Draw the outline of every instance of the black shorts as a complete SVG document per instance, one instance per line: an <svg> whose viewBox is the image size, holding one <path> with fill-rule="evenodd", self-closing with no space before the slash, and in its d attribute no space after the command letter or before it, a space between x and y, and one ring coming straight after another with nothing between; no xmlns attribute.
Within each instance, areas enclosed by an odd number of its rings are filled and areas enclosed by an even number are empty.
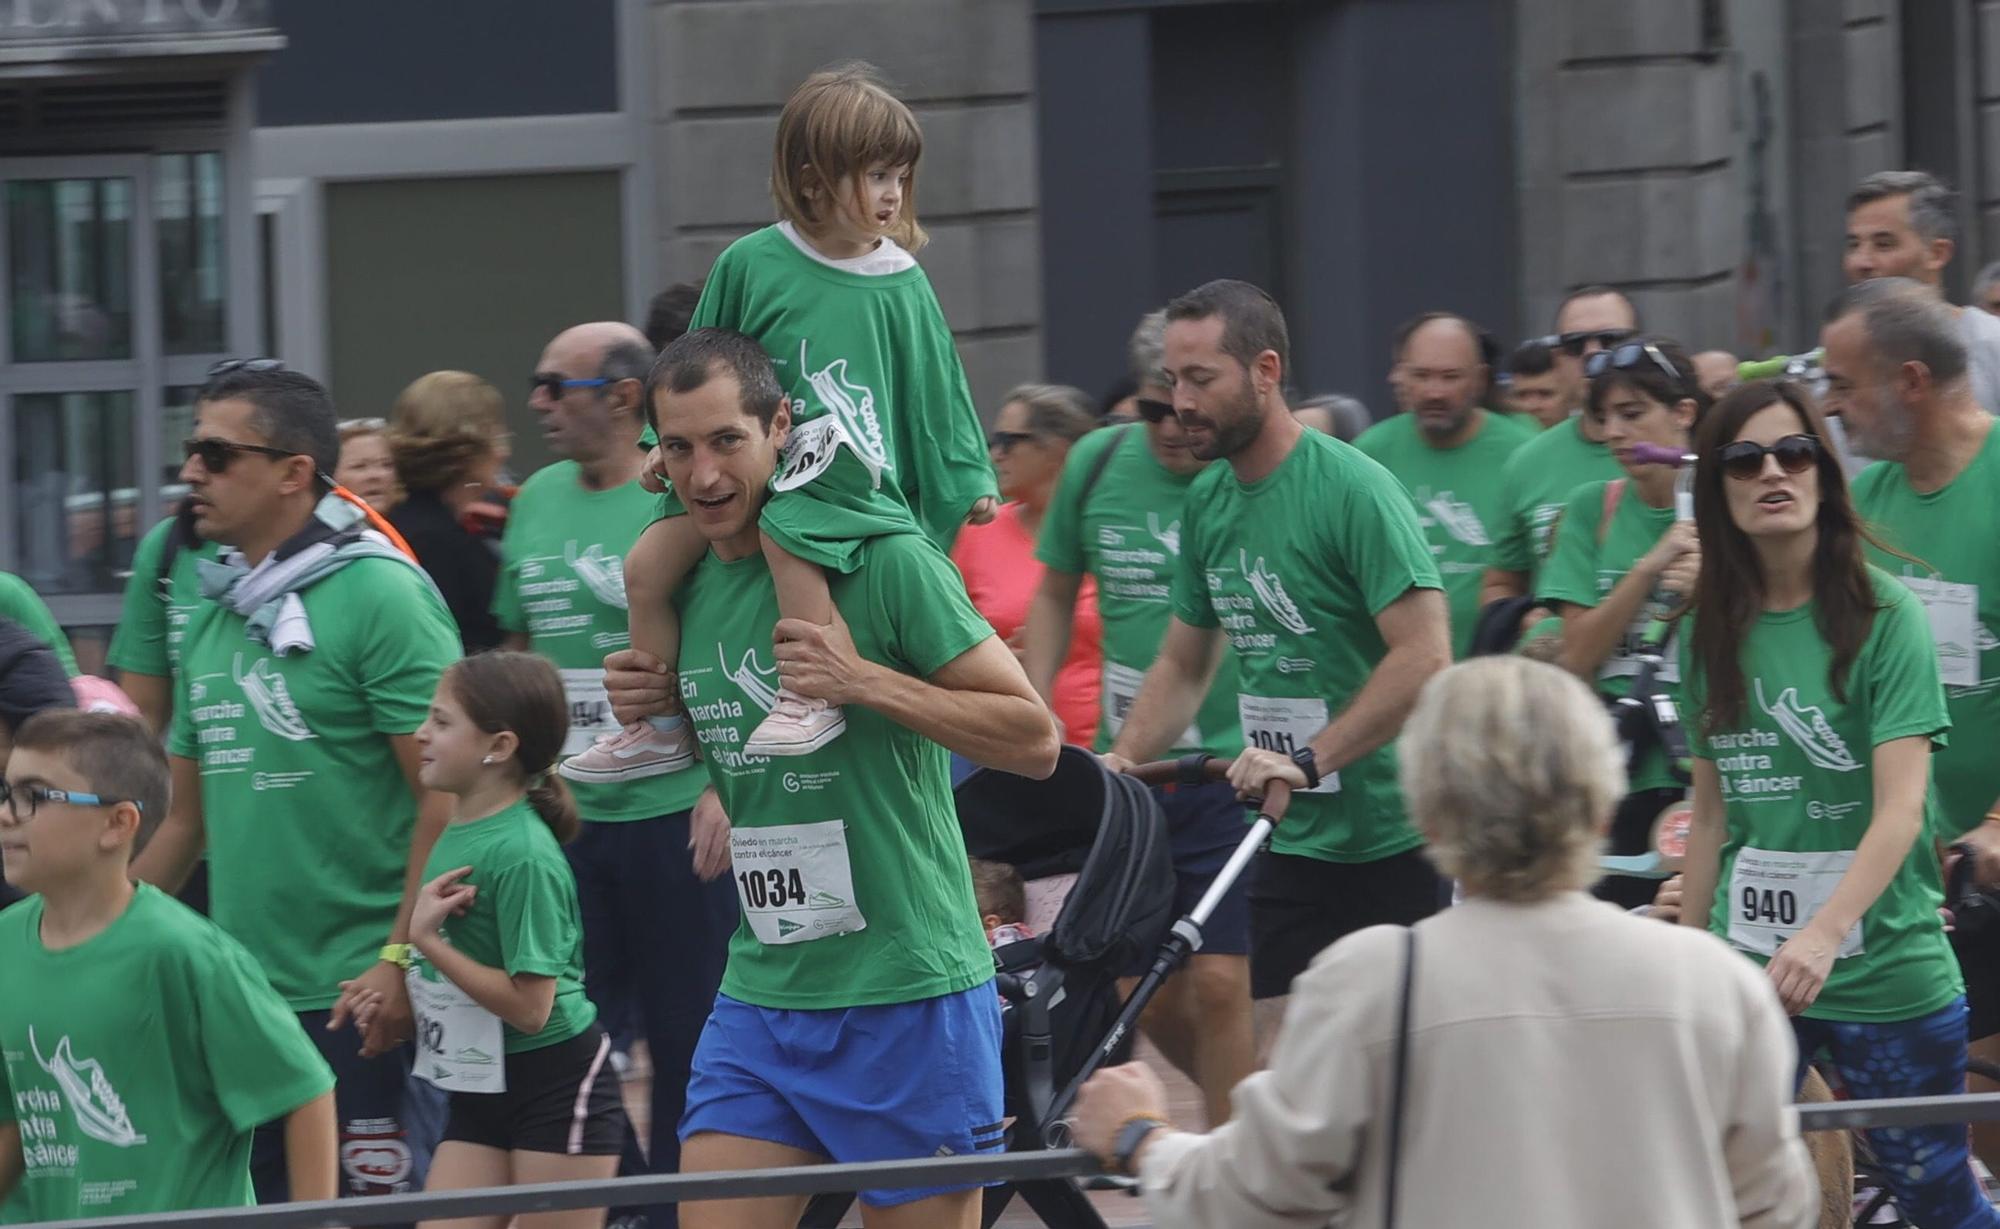
<svg viewBox="0 0 2000 1229"><path fill-rule="evenodd" d="M1975 931L1955 930L1948 933L1964 979L1968 1012L1968 1041L1977 1041L2000 1033L2000 921Z"/></svg>
<svg viewBox="0 0 2000 1229"><path fill-rule="evenodd" d="M1293 981L1321 951L1349 933L1378 924L1410 925L1437 912L1448 900L1449 885L1418 848L1366 863L1339 863L1266 851L1257 858L1250 895L1251 923L1251 988L1253 1000L1289 995Z"/></svg>
<svg viewBox="0 0 2000 1229"><path fill-rule="evenodd" d="M1250 828L1246 805L1236 798L1235 789L1224 781L1195 786L1166 786L1154 791L1167 820L1175 879L1174 916L1178 919L1190 915ZM1242 956L1250 950L1249 886L1254 870L1249 866L1225 894L1204 926L1200 954ZM1148 950L1121 974L1141 977L1151 966L1156 953Z"/></svg>
<svg viewBox="0 0 2000 1229"><path fill-rule="evenodd" d="M507 1091L500 1093L451 1093L444 1141L458 1141L502 1150L597 1156L619 1154L627 1130L620 1081L609 1060L609 1040L595 1024L580 1035L551 1046L505 1055Z"/></svg>

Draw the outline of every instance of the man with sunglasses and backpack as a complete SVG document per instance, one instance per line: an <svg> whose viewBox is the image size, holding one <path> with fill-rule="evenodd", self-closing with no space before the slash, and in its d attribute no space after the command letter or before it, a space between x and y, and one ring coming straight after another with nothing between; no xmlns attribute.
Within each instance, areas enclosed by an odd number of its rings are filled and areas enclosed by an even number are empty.
<svg viewBox="0 0 2000 1229"><path fill-rule="evenodd" d="M1637 313L1625 295L1607 286L1590 286L1571 292L1558 307L1555 333L1538 340L1555 351L1556 369L1562 373L1567 420L1548 429L1511 455L1502 474L1505 514L1495 538L1493 562L1481 585L1480 606L1531 593L1534 577L1548 557L1554 523L1572 492L1583 484L1617 478L1621 472L1614 458L1581 414L1587 383L1582 367L1588 356L1630 338L1638 329Z"/></svg>
<svg viewBox="0 0 2000 1229"><path fill-rule="evenodd" d="M1106 753L1122 729L1145 672L1158 655L1172 609L1170 590L1181 542L1182 508L1188 488L1209 463L1193 455L1172 404L1163 366L1165 315L1157 310L1142 319L1128 346L1140 421L1090 433L1073 446L1044 518L1036 555L1047 566L1026 623L1025 667L1030 680L1046 699L1067 653L1077 598L1085 574L1095 577L1102 628L1102 711L1093 750ZM1183 976L1169 980L1140 1023L1165 1056L1200 1086L1211 1124L1229 1117L1231 1089L1255 1067L1250 989L1248 875L1239 879L1204 928L1204 942ZM1197 903L1245 832L1245 809L1225 782L1195 787L1163 787L1156 791L1167 821L1176 877L1175 913L1184 915ZM1228 759L1241 750L1233 659L1226 655L1193 723L1175 740L1174 755L1204 752Z"/></svg>
<svg viewBox="0 0 2000 1229"><path fill-rule="evenodd" d="M133 864L135 877L175 891L205 848L210 857L212 917L253 955L335 1071L343 1194L384 1194L420 1188L440 1121L441 1097L411 1083L410 1014L404 980L410 914L426 857L450 813L450 799L421 789L416 738L442 670L460 654L456 628L430 581L362 506L331 493L339 444L333 402L319 383L267 360L221 369L200 392L182 473L196 535L225 548L196 567L201 594L179 643L169 748L173 798L160 828ZM280 1135L267 1128L253 1146L252 1170L261 1202L287 1198ZM381 1008L354 1020L350 1004L380 995Z"/></svg>
<svg viewBox="0 0 2000 1229"><path fill-rule="evenodd" d="M1952 308L1921 282L1899 277L1858 281L1839 296L1821 335L1827 376L1826 411L1839 415L1857 448L1879 459L1853 481L1853 502L1882 544L1903 555L1869 546L1870 561L1903 579L1927 608L1953 728L1949 743L1933 750L1932 761L1940 818L1937 841L1961 849L1974 883L2000 888L2000 761L1992 753L2000 728L2000 554L1995 550L1990 527L2000 523L2000 433L1975 398L1970 363ZM2000 927L1962 925L1950 934L1966 982L1969 1052L1974 1058L2000 1062ZM1973 1124L1974 1149L1990 1169L2000 1170L2000 1126Z"/></svg>

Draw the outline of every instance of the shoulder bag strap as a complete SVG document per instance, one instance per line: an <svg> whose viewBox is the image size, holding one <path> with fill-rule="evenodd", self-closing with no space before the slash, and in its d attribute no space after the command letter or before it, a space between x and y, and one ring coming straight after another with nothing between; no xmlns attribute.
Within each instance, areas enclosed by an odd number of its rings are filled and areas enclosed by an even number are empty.
<svg viewBox="0 0 2000 1229"><path fill-rule="evenodd" d="M1406 958L1401 988L1398 1015L1398 1032L1393 1061L1390 1115L1388 1119L1386 1160L1386 1186L1384 1202L1384 1229L1394 1229L1396 1222L1400 1152L1407 1084L1413 995L1416 961L1416 933L1412 926L1406 930Z"/></svg>

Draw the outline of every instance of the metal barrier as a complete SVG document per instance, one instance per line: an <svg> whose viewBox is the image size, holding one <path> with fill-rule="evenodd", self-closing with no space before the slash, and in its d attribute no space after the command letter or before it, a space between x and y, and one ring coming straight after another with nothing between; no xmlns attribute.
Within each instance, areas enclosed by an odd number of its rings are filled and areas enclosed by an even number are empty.
<svg viewBox="0 0 2000 1229"><path fill-rule="evenodd" d="M447 1218L780 1195L804 1195L862 1189L1019 1182L1086 1177L1103 1172L1095 1157L1079 1149L975 1156L824 1165L684 1175L645 1176L239 1208L49 1222L43 1229L191 1229L196 1226L220 1226L224 1229L327 1229L334 1226L362 1226ZM2000 1120L2000 1093L1837 1102L1798 1106L1801 1128L1808 1131Z"/></svg>

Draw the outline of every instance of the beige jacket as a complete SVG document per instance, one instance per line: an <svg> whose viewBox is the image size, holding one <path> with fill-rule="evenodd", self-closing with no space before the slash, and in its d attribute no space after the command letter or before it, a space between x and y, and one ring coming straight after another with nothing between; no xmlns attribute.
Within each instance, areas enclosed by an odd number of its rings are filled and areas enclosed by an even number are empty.
<svg viewBox="0 0 2000 1229"><path fill-rule="evenodd" d="M1637 917L1576 893L1529 906L1474 900L1420 923L1397 1229L1645 1229L1709 1229L1729 1225L1808 1229L1817 1223L1817 1184L1791 1107L1796 1045L1786 1016L1761 970L1704 932ZM1375 1229L1383 1224L1385 1134L1405 941L1403 929L1377 926L1326 949L1295 984L1271 1067L1236 1088L1232 1121L1212 1134L1161 1137L1141 1154L1142 1194L1158 1229L1354 1226Z"/></svg>

